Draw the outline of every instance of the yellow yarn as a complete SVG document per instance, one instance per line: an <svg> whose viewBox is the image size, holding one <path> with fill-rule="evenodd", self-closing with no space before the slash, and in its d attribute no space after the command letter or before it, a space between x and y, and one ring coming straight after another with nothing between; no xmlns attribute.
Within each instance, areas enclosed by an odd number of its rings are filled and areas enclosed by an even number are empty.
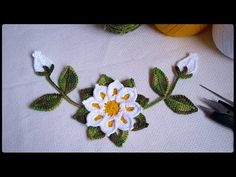
<svg viewBox="0 0 236 177"><path fill-rule="evenodd" d="M194 35L201 32L202 31L207 27L207 24L155 24L155 27L160 31L165 34L169 36L189 36Z"/></svg>

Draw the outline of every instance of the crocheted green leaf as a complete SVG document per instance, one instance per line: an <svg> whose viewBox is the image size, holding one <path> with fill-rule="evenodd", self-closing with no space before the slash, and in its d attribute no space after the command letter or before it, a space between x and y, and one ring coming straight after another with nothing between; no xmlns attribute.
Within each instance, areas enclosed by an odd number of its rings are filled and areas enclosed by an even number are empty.
<svg viewBox="0 0 236 177"><path fill-rule="evenodd" d="M147 98L144 96L140 94L138 94L136 101L137 102L143 107L144 107L148 104L149 100L149 98Z"/></svg>
<svg viewBox="0 0 236 177"><path fill-rule="evenodd" d="M90 87L88 88L87 88L79 90L79 94L81 99L81 101L85 100L92 96L93 96L93 92L94 88Z"/></svg>
<svg viewBox="0 0 236 177"><path fill-rule="evenodd" d="M141 25L139 24L106 24L105 26L104 24L104 29L106 30L114 33L125 34L132 31L136 29Z"/></svg>
<svg viewBox="0 0 236 177"><path fill-rule="evenodd" d="M160 96L165 96L165 94L168 88L168 79L165 74L161 70L157 68L153 68L152 71L151 85L153 90Z"/></svg>
<svg viewBox="0 0 236 177"><path fill-rule="evenodd" d="M126 87L135 87L135 82L133 78L128 79L120 82Z"/></svg>
<svg viewBox="0 0 236 177"><path fill-rule="evenodd" d="M92 126L88 127L87 132L88 138L92 140L99 139L103 138L105 135L101 130L99 127L90 127Z"/></svg>
<svg viewBox="0 0 236 177"><path fill-rule="evenodd" d="M99 79L97 83L100 85L105 86L107 86L114 81L113 79L104 74L102 74Z"/></svg>
<svg viewBox="0 0 236 177"><path fill-rule="evenodd" d="M150 125L146 122L146 120L145 116L141 113L136 117L135 116L136 123L135 121L134 128L133 127L132 131L136 131L140 130L144 128L146 128Z"/></svg>
<svg viewBox="0 0 236 177"><path fill-rule="evenodd" d="M86 118L89 112L84 106L81 106L77 111L72 117L74 119L80 122L81 123L86 124Z"/></svg>
<svg viewBox="0 0 236 177"><path fill-rule="evenodd" d="M70 92L74 89L75 89L78 83L78 77L76 73L72 67L70 66L66 66L60 75L59 80L58 80L60 88L66 93L66 94Z"/></svg>
<svg viewBox="0 0 236 177"><path fill-rule="evenodd" d="M41 111L50 111L56 108L61 102L62 98L60 94L53 93L51 94L46 94L38 98L34 101L32 102L34 103L31 103L30 107L33 109Z"/></svg>
<svg viewBox="0 0 236 177"><path fill-rule="evenodd" d="M190 114L194 112L197 112L198 110L198 109L188 98L183 95L173 95L168 97L164 100L166 104L170 109L176 113L181 114Z"/></svg>
<svg viewBox="0 0 236 177"><path fill-rule="evenodd" d="M125 142L128 137L128 131L125 131L119 130L118 134L116 133L111 134L109 137L109 138L116 146L121 147L122 147L122 146Z"/></svg>

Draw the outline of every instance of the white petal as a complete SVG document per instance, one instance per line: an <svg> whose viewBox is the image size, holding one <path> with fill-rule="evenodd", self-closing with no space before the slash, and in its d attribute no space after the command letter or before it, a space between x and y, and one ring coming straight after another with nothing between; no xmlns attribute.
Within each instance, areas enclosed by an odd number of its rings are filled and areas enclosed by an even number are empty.
<svg viewBox="0 0 236 177"><path fill-rule="evenodd" d="M88 126L92 126L95 127L99 126L102 121L104 120L105 116L102 111L93 111L88 114L86 119L87 121L86 125Z"/></svg>
<svg viewBox="0 0 236 177"><path fill-rule="evenodd" d="M134 124L135 122L133 118L126 114L123 114L123 115L119 117L118 122L119 122L118 126L118 130L119 129L124 131L131 130L134 128Z"/></svg>
<svg viewBox="0 0 236 177"><path fill-rule="evenodd" d="M120 105L121 109L123 112L131 117L135 117L139 115L142 111L142 107L136 102L129 102L127 103L123 103Z"/></svg>
<svg viewBox="0 0 236 177"><path fill-rule="evenodd" d="M188 63L188 58L185 58L181 60L177 63L177 65L181 72L182 70L183 72L184 67L186 67Z"/></svg>
<svg viewBox="0 0 236 177"><path fill-rule="evenodd" d="M113 81L113 82L109 84L108 89L108 96L110 100L111 100L115 99L120 90L124 87L123 84L122 84L117 80Z"/></svg>
<svg viewBox="0 0 236 177"><path fill-rule="evenodd" d="M39 59L37 58L35 58L34 61L34 68L35 72L44 72L45 71L42 64L41 64Z"/></svg>
<svg viewBox="0 0 236 177"><path fill-rule="evenodd" d="M49 69L53 63L52 61L41 53L41 51L34 51L32 55L34 59L34 68L35 72L43 72L45 71L43 67L43 66L47 66Z"/></svg>
<svg viewBox="0 0 236 177"><path fill-rule="evenodd" d="M94 99L96 98L93 97L89 97L89 98L85 100L82 102L87 110L90 111L96 111L103 110L104 104Z"/></svg>
<svg viewBox="0 0 236 177"><path fill-rule="evenodd" d="M109 136L115 132L116 132L118 124L117 119L116 121L115 117L109 117L107 116L100 124L101 131L105 133L107 137L108 136Z"/></svg>
<svg viewBox="0 0 236 177"><path fill-rule="evenodd" d="M137 92L136 88L133 88L125 87L123 88L119 91L117 96L116 101L121 103L124 102L135 102L135 101L137 98Z"/></svg>
<svg viewBox="0 0 236 177"><path fill-rule="evenodd" d="M107 100L107 87L105 86L101 86L97 84L96 83L95 88L93 92L93 95L96 100L100 102L102 101L102 102L106 100Z"/></svg>
<svg viewBox="0 0 236 177"><path fill-rule="evenodd" d="M197 70L197 66L198 54L196 53L189 53L189 56L183 59L177 63L178 68L179 66L180 71L184 71L183 70L185 66L189 69L188 70L187 74L191 74L195 72Z"/></svg>
<svg viewBox="0 0 236 177"><path fill-rule="evenodd" d="M190 74L196 72L197 68L198 55L195 53L190 53L190 57L189 55L190 59L189 62L187 68L188 66L188 70L187 74Z"/></svg>

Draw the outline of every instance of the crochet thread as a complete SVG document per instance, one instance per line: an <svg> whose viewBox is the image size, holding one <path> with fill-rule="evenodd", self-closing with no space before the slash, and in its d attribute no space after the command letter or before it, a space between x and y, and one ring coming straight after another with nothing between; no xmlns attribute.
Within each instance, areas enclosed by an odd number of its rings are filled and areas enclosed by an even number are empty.
<svg viewBox="0 0 236 177"><path fill-rule="evenodd" d="M104 27L104 29L110 32L121 34L125 34L132 31L136 30L140 25L141 24L105 24Z"/></svg>
<svg viewBox="0 0 236 177"><path fill-rule="evenodd" d="M92 140L104 138L106 135L116 146L121 147L127 140L130 130L137 131L147 128L149 125L142 111L151 107L163 100L168 107L174 112L180 114L190 114L198 111L197 107L184 95L171 95L179 79L190 79L196 70L197 62L197 54L190 53L188 57L180 61L174 68L175 77L171 84L169 84L168 78L162 70L156 67L152 69L150 83L152 90L160 96L151 102L143 95L137 93L136 85L133 78L127 79L120 82L104 74L100 75L100 76L95 87L91 87L79 90L79 94L82 104L78 104L66 95L75 89L79 80L77 74L71 66L66 66L61 73L58 80L58 86L50 77L54 69L54 65L51 61L47 62L47 57L43 56L41 52L37 51L33 55L35 58L35 73L40 76L44 76L48 82L58 93L48 93L38 98L30 104L30 108L40 111L50 111L59 106L63 98L78 109L72 117L75 120L87 126L87 137Z"/></svg>

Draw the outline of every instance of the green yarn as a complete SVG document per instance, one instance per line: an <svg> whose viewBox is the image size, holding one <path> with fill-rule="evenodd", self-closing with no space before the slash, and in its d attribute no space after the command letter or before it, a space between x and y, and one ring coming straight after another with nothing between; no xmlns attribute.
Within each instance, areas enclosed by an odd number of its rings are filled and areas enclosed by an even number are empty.
<svg viewBox="0 0 236 177"><path fill-rule="evenodd" d="M105 30L109 31L114 33L125 34L129 32L133 31L139 27L141 25L139 24L105 24L104 27Z"/></svg>
<svg viewBox="0 0 236 177"><path fill-rule="evenodd" d="M149 102L149 98L147 98L144 96L140 94L138 94L136 101L136 102L140 104L140 106L144 108L148 103Z"/></svg>
<svg viewBox="0 0 236 177"><path fill-rule="evenodd" d="M76 87L78 83L78 77L76 73L72 67L70 66L66 66L68 67L65 67L63 71L61 73L58 81L59 83L60 88L67 94L76 88Z"/></svg>
<svg viewBox="0 0 236 177"><path fill-rule="evenodd" d="M141 113L136 117L135 116L136 123L135 121L134 128L133 127L132 131L136 131L141 130L148 127L149 125L146 121L146 120L145 116Z"/></svg>
<svg viewBox="0 0 236 177"><path fill-rule="evenodd" d="M53 110L57 107L58 107L61 102L62 98L63 97L59 94L53 93L49 93L51 94L46 94L38 98L34 101L31 103L30 107L35 110L42 111L49 111Z"/></svg>
<svg viewBox="0 0 236 177"><path fill-rule="evenodd" d="M152 75L151 84L152 88L157 94L161 96L165 96L166 93L168 88L168 79L164 72L158 68L157 69L156 67L152 69Z"/></svg>
<svg viewBox="0 0 236 177"><path fill-rule="evenodd" d="M120 82L126 87L131 87L131 88L135 87L135 82L133 78L128 79Z"/></svg>
<svg viewBox="0 0 236 177"><path fill-rule="evenodd" d="M77 111L72 117L74 119L83 124L86 124L86 118L89 112L84 106L81 106Z"/></svg>
<svg viewBox="0 0 236 177"><path fill-rule="evenodd" d="M181 72L179 68L177 67L179 66L176 66L174 67L176 75L180 78L183 79L188 79L192 77L194 75L192 74L186 74L188 69L187 67L184 67L183 71Z"/></svg>
<svg viewBox="0 0 236 177"><path fill-rule="evenodd" d="M141 106L140 110L147 109L163 100L168 107L174 112L180 114L190 114L198 111L198 108L192 103L190 99L183 95L171 95L179 79L189 79L194 75L188 74L188 69L186 66L181 72L179 66L174 67L175 78L170 85L166 74L160 69L156 67L151 70L150 84L155 93L156 93L160 96L151 102L149 102L149 98L145 97L144 95L138 94L135 101L138 107ZM79 79L74 69L70 66L66 66L59 76L58 86L50 77L54 69L53 63L50 67L43 66L44 72L36 72L37 75L44 76L48 82L58 93L53 93L45 94L33 101L30 105L32 109L40 111L49 111L53 110L59 106L63 98L69 103L77 107L77 112L71 117L84 125L87 123L87 116L92 111L87 110L85 106L70 99L67 94L74 90L77 87ZM140 24L105 24L104 29L115 33L124 34L139 28ZM132 123L133 127L132 131L138 131L147 128L149 125L144 114L140 113L135 118L134 123L130 120L131 123L123 121L124 117L122 115L118 117L124 124L128 123L128 126ZM127 140L130 131L124 131L116 127L117 131L109 136L109 138L116 146L121 147ZM100 92L100 97L105 100L102 104L106 104L110 101L113 102L117 97L123 101L129 101L128 99L130 95L128 91L124 97L118 91L118 87L113 89L113 92L112 96L116 96L111 98L109 96L108 91ZM97 127L89 126L87 129L87 135L90 140L95 140L104 138L106 134L101 129L98 121ZM104 117L104 120L107 121L105 116L110 113L102 107L97 107L98 103L92 102L88 105L98 108L91 117L96 121ZM94 87L89 87L84 89L79 90L79 93L81 102L91 97L93 97ZM105 74L101 74L97 82L98 85L108 87L115 80ZM135 88L135 82L133 78L130 78L125 80L121 81L124 87ZM124 105L124 111L132 111L137 106L134 106ZM105 123L109 128L113 126L113 119L110 125L110 120ZM104 95L108 97L108 99L104 99ZM121 104L118 100L116 104ZM118 110L123 107L118 106ZM114 113L119 115L118 112ZM114 109L113 107L108 109Z"/></svg>
<svg viewBox="0 0 236 177"><path fill-rule="evenodd" d="M186 96L182 95L172 95L168 97L164 100L167 106L174 112L180 114L190 114L198 111L198 109Z"/></svg>
<svg viewBox="0 0 236 177"><path fill-rule="evenodd" d="M97 83L102 86L107 86L114 81L112 78L107 76L108 75L102 74L99 79Z"/></svg>
<svg viewBox="0 0 236 177"><path fill-rule="evenodd" d="M81 101L85 100L92 96L93 96L93 92L94 88L92 87L88 87L90 88L81 89L79 92L79 96L80 94Z"/></svg>
<svg viewBox="0 0 236 177"><path fill-rule="evenodd" d="M88 126L87 132L88 138L92 140L100 139L105 137L105 135L101 130L99 127L94 127L90 126L89 128Z"/></svg>
<svg viewBox="0 0 236 177"><path fill-rule="evenodd" d="M156 67L151 70L151 80L150 78L151 83L150 84L152 88L160 97L151 102L143 104L142 108L147 109L158 103L163 100L170 109L174 112L180 114L190 114L198 111L198 109L186 96L182 95L171 95L180 77L182 79L187 79L192 77L192 74L187 75L187 68L186 66L182 72L181 72L179 68L176 66L174 71L176 76L170 86L169 87L168 79L164 72L160 69ZM150 100L146 100L147 102Z"/></svg>
<svg viewBox="0 0 236 177"><path fill-rule="evenodd" d="M121 147L122 147L122 146L126 141L128 137L129 131L126 131L118 130L118 133L114 133L109 136L109 138L116 146Z"/></svg>

